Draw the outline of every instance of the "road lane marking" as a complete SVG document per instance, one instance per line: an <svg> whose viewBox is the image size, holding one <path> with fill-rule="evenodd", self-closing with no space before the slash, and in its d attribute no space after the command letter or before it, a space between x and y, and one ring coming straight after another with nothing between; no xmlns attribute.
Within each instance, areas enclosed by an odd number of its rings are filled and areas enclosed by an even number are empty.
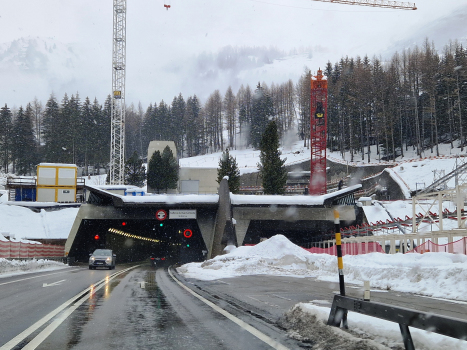
<svg viewBox="0 0 467 350"><path fill-rule="evenodd" d="M67 280L65 279L63 280L62 280L48 284L47 283L43 283L43 287L42 285L43 289L45 287L56 286L60 284L65 281Z"/></svg>
<svg viewBox="0 0 467 350"><path fill-rule="evenodd" d="M1 283L0 282L0 286L3 285L9 284L26 280L38 278L42 277L47 276L53 275L66 272L67 271L60 271L62 272L58 272L47 274L31 277L21 279L7 282Z"/></svg>
<svg viewBox="0 0 467 350"><path fill-rule="evenodd" d="M251 296L247 296L250 298L257 301L265 304L271 307L280 308L278 305L273 304L266 301L255 298ZM261 296L263 296L262 294Z"/></svg>
<svg viewBox="0 0 467 350"><path fill-rule="evenodd" d="M290 349L263 333L249 324L233 315L206 299L189 288L175 278L169 268L168 270L169 274L174 281L194 296L233 322L254 336L261 340L268 345L277 350L290 350Z"/></svg>
<svg viewBox="0 0 467 350"><path fill-rule="evenodd" d="M1 347L0 350L10 350L40 328L65 309L71 304L75 303L69 310L73 310L70 312L65 312L59 317L60 323L55 322L55 320L33 339L22 349L34 349L41 344L43 340L47 338L72 312L98 290L112 279L123 273L139 266L138 265L113 273L110 278L108 276L92 285L76 295L61 305L15 337ZM83 297L88 293L90 294L87 297Z"/></svg>
<svg viewBox="0 0 467 350"><path fill-rule="evenodd" d="M290 301L292 301L292 299L280 296L275 294L271 294L271 295L276 297L282 299Z"/></svg>
<svg viewBox="0 0 467 350"><path fill-rule="evenodd" d="M436 300L448 302L452 303L459 304L467 305L467 302L465 301L449 299L442 298L436 297L427 296L423 295L416 295L419 297L427 298Z"/></svg>

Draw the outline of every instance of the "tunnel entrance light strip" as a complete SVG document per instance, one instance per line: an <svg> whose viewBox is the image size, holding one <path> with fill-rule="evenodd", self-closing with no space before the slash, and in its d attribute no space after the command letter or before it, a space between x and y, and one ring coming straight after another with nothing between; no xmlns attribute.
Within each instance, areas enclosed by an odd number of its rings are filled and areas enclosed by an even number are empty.
<svg viewBox="0 0 467 350"><path fill-rule="evenodd" d="M135 239L153 242L160 243L161 241L156 239L145 237L139 236L122 231L117 229L111 228L110 229L109 227L108 232L126 237Z"/></svg>

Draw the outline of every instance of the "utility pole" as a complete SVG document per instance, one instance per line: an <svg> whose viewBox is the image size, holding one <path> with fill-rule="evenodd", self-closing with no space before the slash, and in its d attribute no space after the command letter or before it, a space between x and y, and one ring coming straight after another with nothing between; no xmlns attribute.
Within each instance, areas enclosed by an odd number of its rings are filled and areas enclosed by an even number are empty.
<svg viewBox="0 0 467 350"><path fill-rule="evenodd" d="M111 143L110 166L110 184L115 185L124 183L124 167L125 159L124 155L125 143L125 79L126 57L126 0L113 0L113 38L112 61L112 95L111 112Z"/></svg>

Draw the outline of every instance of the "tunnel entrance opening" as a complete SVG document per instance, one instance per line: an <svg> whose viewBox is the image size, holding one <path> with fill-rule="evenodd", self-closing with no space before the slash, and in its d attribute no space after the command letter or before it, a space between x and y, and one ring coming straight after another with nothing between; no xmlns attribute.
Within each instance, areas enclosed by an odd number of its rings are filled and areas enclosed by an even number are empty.
<svg viewBox="0 0 467 350"><path fill-rule="evenodd" d="M112 249L117 256L117 262L150 261L150 257L163 257L167 264L183 264L188 262L203 261L207 253L207 249L196 220L170 220L160 221L156 219L136 219L124 220L108 219L100 220L82 220L75 243L68 256L73 256L78 262L87 262L90 253L99 248Z"/></svg>

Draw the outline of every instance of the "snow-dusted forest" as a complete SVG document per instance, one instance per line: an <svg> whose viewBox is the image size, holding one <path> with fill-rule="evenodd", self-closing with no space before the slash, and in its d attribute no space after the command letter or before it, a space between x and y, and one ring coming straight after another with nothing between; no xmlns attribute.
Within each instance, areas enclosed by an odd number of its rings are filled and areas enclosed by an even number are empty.
<svg viewBox="0 0 467 350"><path fill-rule="evenodd" d="M427 153L438 154L437 145L444 142L463 147L467 128L467 51L458 41L451 41L439 50L428 38L418 46L394 53L390 60L384 61L378 57L342 57L338 62L328 62L323 71L328 80L328 146L332 151L350 152L352 158L370 161L369 145L377 145L378 158L385 160L402 155L408 147L415 148L420 156ZM129 104L126 111L126 154L130 155L136 152L141 158L145 157L149 140L175 140L180 158L221 151L226 148L237 149L257 146L268 120L275 119L281 136L294 134L306 144L309 133L310 78L315 72L304 66L299 80L258 82L256 86L242 85L236 92L230 87L223 91L214 88L204 101L194 95L185 97L182 91L170 101L156 101L148 106ZM7 100L0 112L0 163L2 171L23 174L32 174L37 163L42 161L72 163L82 166L107 167L110 151L110 96L103 101L84 97L78 92L72 95L56 96L52 93L47 101L35 100L16 108L10 108ZM271 63L283 53L272 49L238 49L230 48L222 51L216 58L208 57L201 61L211 69L215 66L225 69L248 65L253 67Z"/></svg>

